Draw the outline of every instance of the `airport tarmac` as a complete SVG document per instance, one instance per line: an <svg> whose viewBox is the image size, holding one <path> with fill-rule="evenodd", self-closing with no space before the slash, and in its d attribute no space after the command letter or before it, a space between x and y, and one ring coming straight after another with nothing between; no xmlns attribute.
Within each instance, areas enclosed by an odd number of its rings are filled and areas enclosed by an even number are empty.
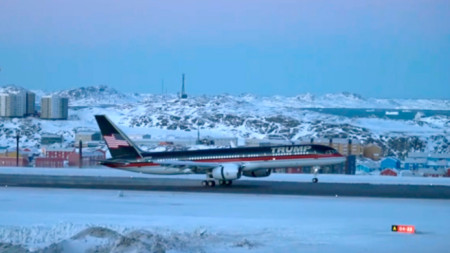
<svg viewBox="0 0 450 253"><path fill-rule="evenodd" d="M7 174L0 174L0 186L5 187L34 187L57 188L103 189L132 190L178 192L226 193L257 194L292 195L331 196L377 197L402 198L450 199L450 186L428 185L397 185L354 183L327 183L283 182L264 181L238 180L234 181L232 187L221 186L211 187L203 187L200 180L172 178L119 177L68 176Z"/></svg>

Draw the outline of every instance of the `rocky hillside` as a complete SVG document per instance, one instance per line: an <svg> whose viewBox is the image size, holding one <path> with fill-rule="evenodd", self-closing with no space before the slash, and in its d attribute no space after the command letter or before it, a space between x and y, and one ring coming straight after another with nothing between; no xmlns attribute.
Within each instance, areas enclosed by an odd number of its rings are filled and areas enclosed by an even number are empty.
<svg viewBox="0 0 450 253"><path fill-rule="evenodd" d="M136 102L136 100L130 96L125 94L121 93L114 89L104 85L94 86L84 87L56 92L53 94L69 98L69 102L70 106L94 106L116 104L122 104L127 103Z"/></svg>

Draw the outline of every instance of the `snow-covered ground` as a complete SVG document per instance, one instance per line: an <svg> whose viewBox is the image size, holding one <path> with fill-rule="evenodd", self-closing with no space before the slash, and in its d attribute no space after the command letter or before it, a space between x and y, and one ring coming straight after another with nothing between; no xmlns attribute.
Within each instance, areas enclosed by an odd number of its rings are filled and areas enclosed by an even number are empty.
<svg viewBox="0 0 450 253"><path fill-rule="evenodd" d="M450 200L358 198L256 195L148 192L101 190L81 190L2 187L0 191L0 251L8 249L16 253L21 246L31 251L46 248L48 252L320 252L448 252ZM402 234L389 231L394 224L416 225L417 234Z"/></svg>
<svg viewBox="0 0 450 253"><path fill-rule="evenodd" d="M201 174L193 175L154 175L131 172L121 170L105 168L85 168L81 169L77 168L48 168L8 167L0 167L0 174L17 174L40 175L90 176L101 177L137 177L160 178L178 178L204 180L206 176ZM399 176L395 177L390 176L370 175L352 175L330 174L319 174L319 181L322 183L357 183L380 184L397 184L420 185L439 185L450 186L450 178L446 177L441 177L439 178L433 177ZM268 177L258 178L243 177L239 180L283 181L288 182L311 182L313 175L311 174L295 174L273 173Z"/></svg>

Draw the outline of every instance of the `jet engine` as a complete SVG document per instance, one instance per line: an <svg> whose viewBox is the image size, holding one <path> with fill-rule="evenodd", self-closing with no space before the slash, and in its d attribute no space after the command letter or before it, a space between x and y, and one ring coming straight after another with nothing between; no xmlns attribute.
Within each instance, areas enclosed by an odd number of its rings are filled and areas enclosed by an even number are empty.
<svg viewBox="0 0 450 253"><path fill-rule="evenodd" d="M214 179L221 180L232 180L239 179L241 176L241 169L239 165L235 164L224 164L224 165L217 167L212 170L212 175Z"/></svg>
<svg viewBox="0 0 450 253"><path fill-rule="evenodd" d="M271 173L271 169L260 169L262 170L248 171L244 171L243 174L244 176L249 177L268 177Z"/></svg>

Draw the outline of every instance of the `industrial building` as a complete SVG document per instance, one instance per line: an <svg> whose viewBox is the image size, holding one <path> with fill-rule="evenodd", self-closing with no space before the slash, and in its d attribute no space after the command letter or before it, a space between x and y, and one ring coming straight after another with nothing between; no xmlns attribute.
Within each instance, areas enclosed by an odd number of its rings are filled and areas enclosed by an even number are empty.
<svg viewBox="0 0 450 253"><path fill-rule="evenodd" d="M44 119L62 120L66 120L68 117L68 98L56 96L46 96L41 98L41 118Z"/></svg>
<svg viewBox="0 0 450 253"><path fill-rule="evenodd" d="M49 145L57 143L63 143L64 140L62 135L50 134L42 134L41 137L41 144L44 145Z"/></svg>
<svg viewBox="0 0 450 253"><path fill-rule="evenodd" d="M75 134L75 142L77 143L80 141L84 142L99 141L102 139L100 132L90 131L82 131L84 132L79 132Z"/></svg>
<svg viewBox="0 0 450 253"><path fill-rule="evenodd" d="M0 166L16 166L18 161L18 165L22 167L27 166L28 166L29 162L29 158L28 156L23 154L19 154L19 157L17 157L17 152L8 152L8 150L6 149L2 149L0 153Z"/></svg>
<svg viewBox="0 0 450 253"><path fill-rule="evenodd" d="M101 136L100 132L90 131L83 131L81 132L77 132L75 135L75 147L79 147L80 140L81 142L83 147L96 147L100 145L100 141L102 140L102 136Z"/></svg>
<svg viewBox="0 0 450 253"><path fill-rule="evenodd" d="M20 156L18 159L15 157L0 157L0 166L8 167L15 166L17 165L17 161L18 162L18 166L23 167L25 167L29 165L29 161L28 158Z"/></svg>

